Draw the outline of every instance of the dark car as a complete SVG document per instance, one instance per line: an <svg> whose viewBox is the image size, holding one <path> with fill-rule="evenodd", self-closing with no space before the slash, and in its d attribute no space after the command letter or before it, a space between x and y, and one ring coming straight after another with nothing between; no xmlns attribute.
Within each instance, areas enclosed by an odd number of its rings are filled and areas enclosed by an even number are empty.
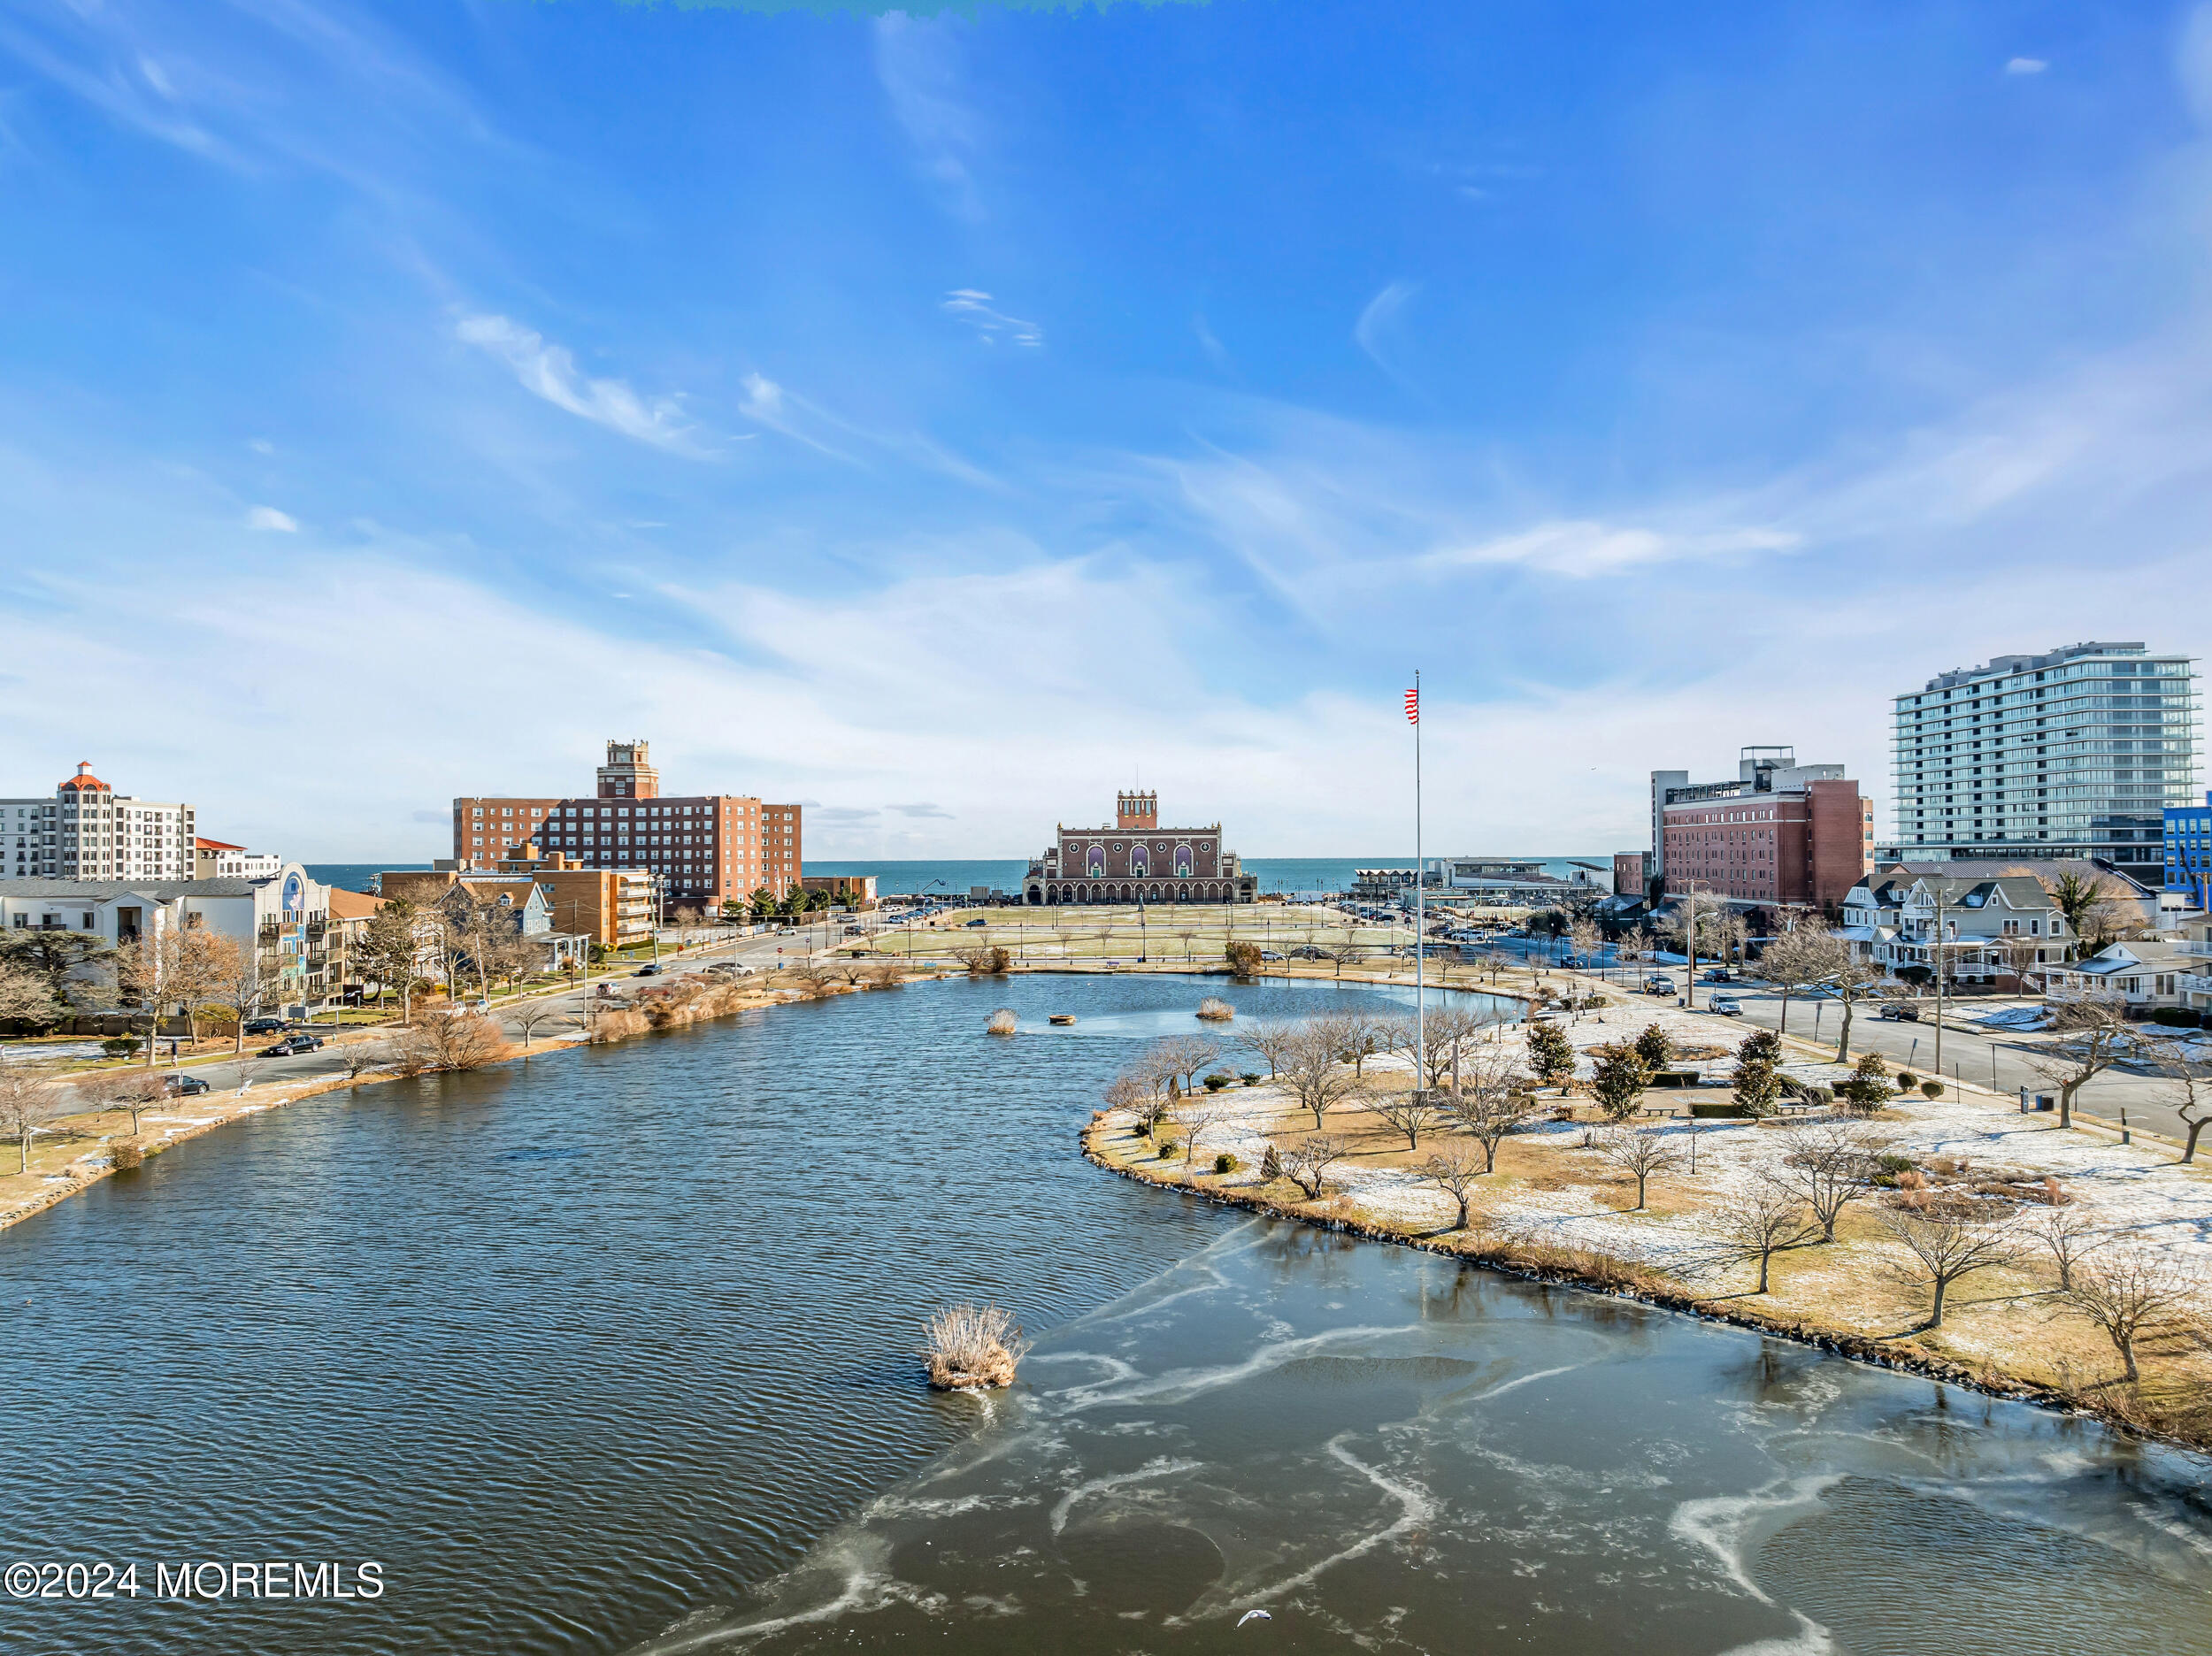
<svg viewBox="0 0 2212 1656"><path fill-rule="evenodd" d="M1886 1002L1878 1010L1878 1016L1885 1020L1919 1022L1921 1017L1920 1008L1916 1004L1908 1001Z"/></svg>
<svg viewBox="0 0 2212 1656"><path fill-rule="evenodd" d="M259 1016L247 1020L243 1026L243 1033L250 1035L258 1035L281 1032L285 1027L285 1021L280 1017Z"/></svg>
<svg viewBox="0 0 2212 1656"><path fill-rule="evenodd" d="M165 1095L172 1097L194 1095L208 1092L211 1087L205 1080L195 1076L178 1074L173 1074L165 1077L164 1087Z"/></svg>
<svg viewBox="0 0 2212 1656"><path fill-rule="evenodd" d="M294 1046L303 1050L322 1048L326 1044L324 1039L307 1031L300 1031L293 1033L288 1038Z"/></svg>
<svg viewBox="0 0 2212 1656"><path fill-rule="evenodd" d="M293 1038L288 1038L264 1050L258 1054L264 1057L282 1057L295 1055L313 1050L311 1046Z"/></svg>
<svg viewBox="0 0 2212 1656"><path fill-rule="evenodd" d="M663 970L660 965L654 963L649 963L641 967L635 976L647 976L660 975Z"/></svg>
<svg viewBox="0 0 2212 1656"><path fill-rule="evenodd" d="M987 918L979 917L964 923L966 927L979 927L986 926L988 923Z"/></svg>

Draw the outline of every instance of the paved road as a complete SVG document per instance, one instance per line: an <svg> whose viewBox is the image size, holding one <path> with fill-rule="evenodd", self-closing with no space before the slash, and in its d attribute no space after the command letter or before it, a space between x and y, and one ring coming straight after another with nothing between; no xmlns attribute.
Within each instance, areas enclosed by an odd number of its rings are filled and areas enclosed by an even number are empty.
<svg viewBox="0 0 2212 1656"><path fill-rule="evenodd" d="M1941 1033L1944 1073L2016 1095L2024 1085L2032 1092L2055 1094L2056 1088L2032 1068L2028 1059L2047 1038L2008 1032L1992 1034L1975 1028L1955 1011ZM2116 1122L2124 1108L2131 1123L2180 1138L2185 1131L2166 1095L2169 1085L2160 1078L2112 1070L2089 1083L2077 1099L2080 1109ZM1895 1067L1909 1067L1926 1075L1933 1070L1936 1045L1932 1000L1923 1002L1924 1024L1877 1020L1870 1005L1856 1008L1852 1024L1852 1054L1878 1050ZM1833 1000L1813 1000L1793 996L1788 1008L1788 1033L1832 1044L1840 1031L1841 1008ZM1773 1029L1780 1027L1781 997L1761 984L1740 983L1719 987L1736 995L1745 1009L1742 1022ZM1977 1000L1966 1003L1965 1018L1977 1018L2009 1002ZM1698 985L1700 1010L1716 985ZM1611 984L1617 993L1626 986L1617 971ZM1684 977L1678 968L1672 974L1679 985Z"/></svg>

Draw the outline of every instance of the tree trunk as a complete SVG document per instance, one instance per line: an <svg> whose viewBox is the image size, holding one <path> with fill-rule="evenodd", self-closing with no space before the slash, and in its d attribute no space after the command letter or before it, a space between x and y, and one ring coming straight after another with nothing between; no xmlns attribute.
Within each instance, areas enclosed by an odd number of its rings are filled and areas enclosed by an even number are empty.
<svg viewBox="0 0 2212 1656"><path fill-rule="evenodd" d="M1638 1179L1638 1199L1635 1210L1642 1210L1646 1204L1646 1176L1640 1174Z"/></svg>
<svg viewBox="0 0 2212 1656"><path fill-rule="evenodd" d="M1842 1000L1842 1021L1837 1060L1839 1063L1848 1062L1849 1047L1854 1004L1850 998L1847 997Z"/></svg>
<svg viewBox="0 0 2212 1656"><path fill-rule="evenodd" d="M1763 1253L1759 1257L1760 1274L1757 1288L1754 1291L1760 1295L1769 1292L1769 1278L1771 1253Z"/></svg>
<svg viewBox="0 0 2212 1656"><path fill-rule="evenodd" d="M1932 1318L1927 1326L1930 1330L1942 1326L1947 1279L1939 1277L1935 1280Z"/></svg>
<svg viewBox="0 0 2212 1656"><path fill-rule="evenodd" d="M2124 1360L2125 1379L2131 1384L2139 1382L2139 1373L2134 1349L2134 1341L2132 1336L2124 1336L2116 1341Z"/></svg>
<svg viewBox="0 0 2212 1656"><path fill-rule="evenodd" d="M2077 1092L2083 1084L2080 1080L2070 1083L2062 1083L2059 1100L2060 1108L2059 1126L2062 1129L2070 1129L2073 1123L2071 1120L2074 1099Z"/></svg>
<svg viewBox="0 0 2212 1656"><path fill-rule="evenodd" d="M2212 1123L2212 1119L2192 1121L2183 1118L2189 1130L2183 1154L2179 1159L2182 1163L2189 1163L2193 1162L2198 1146L2199 1138L2207 1125Z"/></svg>
<svg viewBox="0 0 2212 1656"><path fill-rule="evenodd" d="M1780 1011L1778 1033L1786 1035L1786 1021L1789 1000L1789 994L1786 986L1782 994Z"/></svg>

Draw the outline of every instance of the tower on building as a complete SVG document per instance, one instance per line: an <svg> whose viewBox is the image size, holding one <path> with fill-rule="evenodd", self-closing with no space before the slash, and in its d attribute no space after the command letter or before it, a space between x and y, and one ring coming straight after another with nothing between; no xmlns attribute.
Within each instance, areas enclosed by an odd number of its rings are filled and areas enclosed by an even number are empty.
<svg viewBox="0 0 2212 1656"><path fill-rule="evenodd" d="M1124 791L1118 795L1116 828L1119 832L1151 832L1157 829L1156 794L1148 792Z"/></svg>
<svg viewBox="0 0 2212 1656"><path fill-rule="evenodd" d="M597 798L647 799L659 796L657 771L649 763L649 743L641 740L625 742L611 741L607 744L607 762L597 769Z"/></svg>

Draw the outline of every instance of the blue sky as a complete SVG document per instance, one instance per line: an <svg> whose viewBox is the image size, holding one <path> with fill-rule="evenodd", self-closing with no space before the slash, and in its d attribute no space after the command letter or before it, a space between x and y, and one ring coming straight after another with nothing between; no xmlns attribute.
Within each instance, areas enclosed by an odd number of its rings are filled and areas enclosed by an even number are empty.
<svg viewBox="0 0 2212 1656"><path fill-rule="evenodd" d="M1426 682L1426 841L1432 850L1595 850L1642 845L1649 768L1730 773L1739 745L1782 741L1849 764L1886 809L1886 698L1987 655L2116 636L2202 654L2212 504L2212 9L2155 5L1128 4L905 16L835 7L19 0L0 15L0 681L7 793L42 791L83 757L119 787L197 803L205 832L312 859L433 855L454 794L583 789L606 738L649 737L667 785L807 801L814 856L1018 855L1141 775L1172 818L1222 819L1248 855L1409 850L1411 747L1396 703L1416 664Z"/></svg>

